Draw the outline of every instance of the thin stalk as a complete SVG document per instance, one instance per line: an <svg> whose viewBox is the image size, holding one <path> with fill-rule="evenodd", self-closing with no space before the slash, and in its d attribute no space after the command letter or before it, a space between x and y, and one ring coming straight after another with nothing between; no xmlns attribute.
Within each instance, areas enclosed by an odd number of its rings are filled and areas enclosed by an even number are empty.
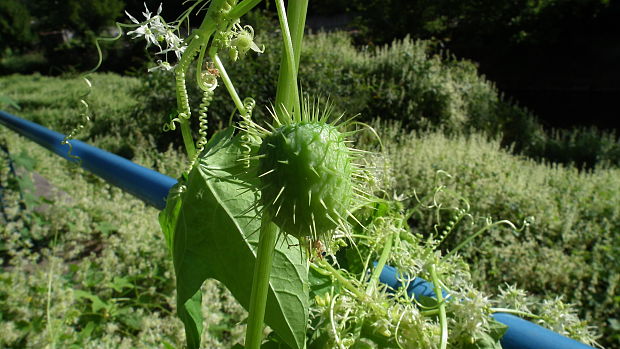
<svg viewBox="0 0 620 349"><path fill-rule="evenodd" d="M50 346L52 349L56 348L55 344L55 340L56 336L55 337L51 316L51 304L53 281L54 265L54 261L50 258L50 269L48 275L47 291L46 314L47 323L46 325L50 342Z"/></svg>
<svg viewBox="0 0 620 349"><path fill-rule="evenodd" d="M269 289L269 283L276 240L278 230L276 225L272 221L268 214L264 214L262 218L257 255L254 272L251 294L248 320L245 341L245 348L250 349L259 349L263 338L263 326L267 297Z"/></svg>
<svg viewBox="0 0 620 349"><path fill-rule="evenodd" d="M370 279L366 290L366 294L370 295L374 290L379 281L380 276L383 269L390 255L394 239L394 234L389 234L386 238L387 240L385 244L379 259Z"/></svg>
<svg viewBox="0 0 620 349"><path fill-rule="evenodd" d="M51 313L51 307L53 288L53 282L54 270L55 264L53 258L54 254L53 252L57 244L58 232L56 232L54 236L53 241L51 247L49 259L50 267L48 275L47 292L46 311L46 315L47 323L46 325L50 341L50 348L52 349L56 348L55 342L56 338L52 322Z"/></svg>
<svg viewBox="0 0 620 349"><path fill-rule="evenodd" d="M440 349L446 349L447 347L448 334L446 310L445 302L444 301L441 287L437 275L436 268L435 264L430 264L430 271L431 279L433 283L434 287L434 291L438 302L439 318L441 329Z"/></svg>
<svg viewBox="0 0 620 349"><path fill-rule="evenodd" d="M444 258L451 257L449 256L453 255L459 250L479 235L493 227L497 226L502 224L510 226L513 230L518 230L514 225L513 223L507 220L501 220L488 225L479 230L470 236L453 249L448 253L446 255Z"/></svg>
<svg viewBox="0 0 620 349"><path fill-rule="evenodd" d="M232 20L239 18L244 15L261 2L263 0L245 0L238 4L225 15L229 19L234 19Z"/></svg>
<svg viewBox="0 0 620 349"><path fill-rule="evenodd" d="M175 76L176 82L177 105L179 108L180 114L183 113L188 117L178 117L180 123L181 131L182 136L188 158L193 158L196 152L188 120L191 114L189 106L189 101L187 91L185 85L185 73L177 73L176 78Z"/></svg>
<svg viewBox="0 0 620 349"><path fill-rule="evenodd" d="M497 312L506 313L537 319L540 319L541 317L537 315L528 312L507 308L493 308L489 309L494 313L499 313Z"/></svg>
<svg viewBox="0 0 620 349"><path fill-rule="evenodd" d="M433 310L420 311L420 313L421 315L426 317L435 316L439 315L439 309L431 309Z"/></svg>
<svg viewBox="0 0 620 349"><path fill-rule="evenodd" d="M287 10L287 14L294 55L295 66L295 70L298 71L300 62L300 56L304 33L307 11L309 0L297 0L293 1L289 1L289 5Z"/></svg>
<svg viewBox="0 0 620 349"><path fill-rule="evenodd" d="M277 88L276 99L276 109L282 116L284 111L293 112L293 119L297 120L301 120L301 112L297 78L297 74L302 43L308 3L308 0L297 0L289 2L288 17L284 10L284 5L283 0L275 0L284 42L284 47Z"/></svg>
<svg viewBox="0 0 620 349"><path fill-rule="evenodd" d="M209 52L210 56L218 70L224 84L236 107L239 111L241 115L246 115L247 111L242 101L236 91L231 79L229 77L218 55L215 47L212 47Z"/></svg>
<svg viewBox="0 0 620 349"><path fill-rule="evenodd" d="M361 291L346 278L340 274L340 272L333 267L333 266L323 259L319 259L317 263L323 268L327 270L329 274L333 277L343 286L361 300L364 301L368 299L367 295Z"/></svg>

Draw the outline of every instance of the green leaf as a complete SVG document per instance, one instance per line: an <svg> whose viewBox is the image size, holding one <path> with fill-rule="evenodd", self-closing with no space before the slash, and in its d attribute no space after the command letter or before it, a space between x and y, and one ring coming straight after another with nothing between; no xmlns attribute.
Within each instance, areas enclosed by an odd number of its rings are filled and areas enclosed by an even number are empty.
<svg viewBox="0 0 620 349"><path fill-rule="evenodd" d="M97 296L89 292L81 290L75 290L74 293L77 299L85 298L91 301L91 307L93 312L96 313L103 309L108 310L111 306L102 300Z"/></svg>
<svg viewBox="0 0 620 349"><path fill-rule="evenodd" d="M507 331L508 330L508 326L500 322L495 320L491 320L489 323L489 327L490 329L489 334L494 340L498 341L502 338Z"/></svg>
<svg viewBox="0 0 620 349"><path fill-rule="evenodd" d="M200 287L206 278L213 278L222 282L247 310L249 303L260 221L257 204L259 196L256 177L248 174L239 159L243 149L239 137L233 137L233 129L229 128L215 135L206 146L199 163L190 173L186 184L176 186L169 195L166 208L160 215L160 224L172 253L177 277L177 300L179 316L185 325L189 348L199 348L202 330L202 317L200 311ZM271 275L265 322L292 348L304 348L308 313L308 292L307 267L299 248L288 246L298 242L281 239L276 247Z"/></svg>
<svg viewBox="0 0 620 349"><path fill-rule="evenodd" d="M5 105L10 106L16 109L17 110L21 110L20 106L14 100L9 97L4 95L0 95L0 106Z"/></svg>
<svg viewBox="0 0 620 349"><path fill-rule="evenodd" d="M109 287L113 289L117 292L122 292L123 289L128 288L134 288L134 285L125 278L116 276L115 278L114 276L113 282L108 284Z"/></svg>
<svg viewBox="0 0 620 349"><path fill-rule="evenodd" d="M325 294L330 292L333 288L339 285L335 285L330 275L324 275L315 270L311 268L309 275L310 297L313 298L316 296L322 296Z"/></svg>
<svg viewBox="0 0 620 349"><path fill-rule="evenodd" d="M463 349L502 349L500 342L501 337L504 335L508 328L509 327L497 321L493 320L489 322L490 329L488 333L484 333L473 338L473 343L465 345Z"/></svg>

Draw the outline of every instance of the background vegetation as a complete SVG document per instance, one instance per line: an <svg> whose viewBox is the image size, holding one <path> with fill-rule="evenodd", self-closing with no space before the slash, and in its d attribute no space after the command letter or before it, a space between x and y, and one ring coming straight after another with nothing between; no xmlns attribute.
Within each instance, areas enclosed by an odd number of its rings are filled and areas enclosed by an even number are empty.
<svg viewBox="0 0 620 349"><path fill-rule="evenodd" d="M340 32L307 37L300 70L304 94L330 96L336 110L374 125L384 140L382 148L370 137L358 140L364 147L380 151L392 169L386 189L405 196L409 206L440 181L468 200L477 225L485 217L518 221L535 216L528 230L518 234L499 228L489 232L463 251L479 287L514 284L539 297L560 297L578 307L580 315L597 327L606 348L620 348L620 249L620 140L616 132L588 126L557 129L503 93L479 71L487 71L504 91L507 84L495 71L507 64L542 80L578 63L595 65L609 72L601 83L618 72L611 58L618 57L615 44L589 62L585 51L569 50L592 35L578 30L589 23L601 42L608 42L618 4L599 0L527 2L465 1L393 1L381 8L378 1L314 3L313 12L327 17L335 11L349 11L359 31L353 34ZM156 222L156 211L85 172L61 161L6 129L0 127L0 222L0 334L0 347L40 346L52 340L62 347L151 347L159 344L179 346L184 340L180 323L174 316L174 289L169 258ZM123 8L138 14L143 3L116 0L83 2L66 0L61 2L69 17L43 2L0 2L0 94L0 108L65 133L81 122L79 100L89 89L73 72L90 68L96 57L91 43L94 36L110 30L110 25L121 16ZM105 47L105 71L123 72L94 74L92 91L87 95L93 118L80 135L85 141L176 177L185 163L178 135L160 131L174 108L173 80L165 73L145 75L143 44L123 40ZM249 20L258 24L258 40L271 50L226 67L243 96L254 96L259 107L273 102L279 54L269 18L258 14ZM227 348L241 337L244 312L217 283L205 284L204 314L213 314L207 320L206 347ZM232 111L221 88L209 110L210 133L228 123ZM412 9L416 19L412 28L399 11L389 25L372 22L385 17L384 8ZM409 222L414 231L427 235L434 231L431 218L420 213ZM547 65L529 64L528 55L552 53L558 55L545 63L560 66L545 72ZM446 242L446 250L467 237L457 229ZM255 109L255 117L264 120L269 115L264 107ZM198 88L189 86L195 109L198 103ZM62 40L62 34L74 34L69 40ZM437 173L445 170L451 178Z"/></svg>

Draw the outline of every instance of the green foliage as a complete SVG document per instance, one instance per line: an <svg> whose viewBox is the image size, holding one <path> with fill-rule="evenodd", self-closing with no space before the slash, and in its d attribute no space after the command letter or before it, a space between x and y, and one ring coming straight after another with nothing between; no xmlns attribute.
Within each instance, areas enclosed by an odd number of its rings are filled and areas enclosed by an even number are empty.
<svg viewBox="0 0 620 349"><path fill-rule="evenodd" d="M11 336L2 338L4 346L41 346L50 342L50 332L59 347L136 346L183 345L182 325L175 318L174 284L171 280L169 252L154 219L156 212L99 180L43 151L35 145L2 128L12 152L27 149L24 161L68 194L74 201L56 200L45 220L32 220L24 229L25 217L2 227L4 247L0 257L12 267L0 270L1 325ZM389 161L394 164L395 186L399 192L410 192L414 188L422 195L434 188L437 169L443 169L455 175L454 180L438 177L458 194L441 197L444 207L463 207L463 202L453 203L459 195L467 198L477 215L510 218L517 222L531 214L539 218L526 231L518 234L506 229L494 229L460 251L477 262L471 270L453 256L448 269L438 269L444 283L461 285L471 278L490 290L495 282L512 281L541 295L548 286L550 294L566 293L572 302L581 299L585 314L597 320L603 330L615 324L613 310L619 305L613 295L615 246L612 233L617 216L617 170L598 170L589 174L565 168L540 165L523 159L516 159L501 149L499 141L488 143L483 136L447 138L439 133L415 137L395 127L380 126ZM18 102L27 101L28 106L21 113L52 125L64 125L72 121L67 116L77 114L77 96L83 94L80 80L12 76L4 91ZM208 280L202 287L207 298L200 311L206 318L202 341L208 348L228 348L242 338L243 326L239 324L246 314L230 293L216 283ZM545 317L547 324L579 339L584 325L566 314L571 309L561 302L543 302L509 290L500 292L497 305L530 311ZM175 177L188 160L178 151L156 153L153 143L142 140L133 145L133 160ZM94 85L98 78L109 79L110 90L102 85L90 95L99 101L117 100L117 109L108 109L112 117L137 106L125 99L137 80L106 75L94 75ZM421 209L412 216L411 229L424 235L446 226L455 211ZM389 262L414 275L428 276L420 267L426 250L409 240ZM116 142L125 142L117 132L142 133L140 123L124 118L133 130L104 129L91 141L108 140L97 144L113 150ZM388 229L379 223L387 217L377 218L372 241L355 241L374 251L363 256L380 257ZM452 246L473 232L467 223L458 224L440 248ZM50 310L52 327L47 329L46 297L50 260L54 261ZM341 266L352 273L362 273L362 268L355 268L355 248L351 246ZM19 196L16 191L7 208L22 218L24 212L18 210ZM448 308L465 315L470 313L456 304ZM339 296L334 306L351 308ZM474 300L485 300L486 293L476 291ZM312 303L312 308L326 310L325 304ZM57 232L59 237L53 250L49 246ZM466 336L455 335L453 341L466 341ZM329 292L334 281L329 281L322 292ZM367 309L368 302L361 302L357 310ZM519 245L519 236L527 237L525 244ZM568 255L563 246L569 246L574 253ZM481 309L473 301L465 306ZM586 277L592 270L595 282ZM57 98L52 100L47 93L55 93ZM501 239L499 247L490 246ZM594 304L603 298L603 306ZM141 122L146 129L152 124ZM561 233L565 224L568 234Z"/></svg>
<svg viewBox="0 0 620 349"><path fill-rule="evenodd" d="M31 44L35 37L30 26L32 19L26 5L20 0L13 1L3 1L0 5L0 36L3 40L0 40L0 55L4 56L7 50L17 51L26 46Z"/></svg>
<svg viewBox="0 0 620 349"><path fill-rule="evenodd" d="M591 169L597 166L609 166L620 167L620 139L614 132L602 131L596 128L593 127L589 128L577 128L569 130L553 130L544 143L533 144L527 149L526 154L535 158L544 160L555 163L570 164Z"/></svg>
<svg viewBox="0 0 620 349"><path fill-rule="evenodd" d="M97 146L130 159L138 152L138 146L153 143L152 134L159 132L165 115L158 119L136 112L140 108L131 91L139 86L139 81L134 78L123 78L113 74L94 74L91 78L93 86L91 90L82 79L69 76L58 78L48 77L35 74L30 76L14 75L0 77L0 90L20 106L19 116L26 118L61 133L66 132L83 123L85 127L77 137ZM90 106L89 112L92 122L84 124L84 120L78 117L83 111L83 106L78 102L83 95ZM160 148L163 152L168 148L167 144Z"/></svg>
<svg viewBox="0 0 620 349"><path fill-rule="evenodd" d="M500 142L487 143L484 137L499 135L519 139L521 130L533 129L524 148L547 141L534 119L520 118L528 113L501 100L493 86L478 76L474 64L436 55L433 44L405 40L375 51L361 52L351 47L347 35L316 35L302 57L302 69L308 81L305 92L315 96L328 87L346 97L336 99L336 109L406 122L410 129L439 130L452 135L449 139L438 132L419 137L382 125L388 158L395 166L395 185L389 189L412 194L414 188L424 199L406 201L410 212L391 200L382 207L356 212L349 223L356 240L339 239L329 245L325 261L319 249L314 267L328 280L312 291L319 297L312 306L312 323L317 329L309 339L318 346L382 344L398 345L401 331L408 346L454 345L462 347L469 343L496 348L501 331L489 320L490 302L484 293L471 287L472 277L489 290L499 282L512 282L542 295L563 294L584 308L584 315L612 327L618 298L613 296L618 280L618 269L608 266L618 254L616 191L617 170L584 173L561 167L538 167L533 161L517 160L499 149ZM2 277L0 296L6 303L7 327L18 327L19 338L10 338L10 345L47 343L79 346L87 341L118 347L117 326L133 341L144 336L141 308L157 319L172 315L175 305L167 296L173 293L162 257L161 247L164 239L172 250L177 275L178 311L187 326L187 341L196 347L202 334L222 334L221 326L202 331L201 285L207 276L221 279L243 305L248 293L258 221L253 203L258 201L256 183L246 179L239 161L242 147L223 132L213 140L188 176L185 188L173 193L161 220L165 236L155 248L143 246L152 236L136 235L142 250L113 251L133 263L147 259L146 266L131 264L117 271L99 270L97 263L109 267L88 249L79 252L96 256L89 259L94 277L84 278L69 273L73 259L63 254L75 247L72 225L52 232L9 228L2 233L12 238L5 254L14 268ZM110 124L98 120L84 132L105 148L126 144L136 160L163 167L177 176L180 161L144 151L155 143L147 138L158 133L163 117L179 115L175 107L154 109L148 100L161 90L141 90L146 102L135 104L120 80L94 75L111 86L112 100L104 100L119 117ZM307 307L303 303L304 278L291 267L273 282L270 310L281 320L267 318L277 337L300 347ZM366 281L370 260L393 264L410 275L434 280L436 299L429 299L430 314L404 298L392 297L377 285L377 272ZM39 285L46 276L56 288L73 289L61 303L75 305L73 313L57 310L62 316L52 319L52 302L48 300L46 312L28 316L18 313L22 304L8 293L15 285L23 286L32 294L45 289L49 298L58 297L52 286ZM586 341L592 338L586 327L559 302L543 303L541 321L566 334ZM279 54L259 56L273 63L238 64L241 73L229 70L230 75L248 83L238 90L245 96L258 85L274 86L268 71L261 75L260 67L277 65ZM478 219L488 216L518 220L544 212L546 220L520 232ZM140 231L131 220L136 207L122 207L123 213L91 226L103 236L114 235L116 222ZM50 91L58 94L46 104L78 115L77 102L84 92L70 95L71 103L57 101L71 93L50 86L36 98L45 101ZM459 247L477 232L492 228L482 243L458 251L477 266L471 273L458 255L444 253ZM48 266L29 287L8 280L40 266ZM138 284L150 284L141 275L130 277L135 268L156 280L156 290L133 296ZM55 216L33 215L32 226L57 224ZM216 120L225 122L231 109L210 107ZM160 331L172 340L166 346L179 344L177 327ZM440 294L446 288L462 302L443 303ZM228 273L220 266L223 259L244 270ZM457 175L453 180L436 181L441 169ZM226 325L236 324L243 314L234 310ZM92 201L83 212L103 214ZM35 117L36 103L25 104L24 111ZM275 266L293 266L296 261L289 256ZM70 122L56 115L42 123ZM100 192L98 180L90 177L92 192ZM163 92L159 102L181 99ZM28 96L10 94L21 106ZM77 225L75 220L54 211L59 218ZM486 136L464 136L476 128ZM38 201L26 196L26 206L37 206ZM411 213L412 236L404 223ZM7 77L16 90L25 85ZM125 117L132 108L142 109L131 118ZM273 294L282 294L290 298L273 301ZM301 259L296 249L281 248ZM238 193L251 183L254 190ZM30 187L27 181L18 181L20 187ZM118 192L109 198L125 200ZM216 224L204 225L205 216ZM329 262L344 266L337 271ZM291 294L290 279L297 289ZM85 91L74 86L67 91ZM551 260L549 268L538 267ZM475 224L467 224L470 213ZM24 157L23 164L35 164ZM384 162L371 156L366 160ZM116 121L121 129L110 127ZM613 204L600 203L599 197ZM172 92L179 84L167 87Z"/></svg>
<svg viewBox="0 0 620 349"><path fill-rule="evenodd" d="M376 50L355 48L346 33L313 34L306 38L301 57L299 76L304 94L315 96L328 93L334 103L334 112L338 114L344 112L351 116L359 113L358 120L367 122L375 118L400 121L406 129L427 130L440 129L449 134L466 134L479 131L490 137L500 137L504 147L537 159L591 168L598 164L618 165L617 150L620 146L617 136L605 131L590 130L544 130L537 118L528 111L503 96L493 84L480 75L475 65L468 60L458 60L442 52L437 43L409 39L399 40ZM258 34L256 41L270 48L264 53L227 66L228 71L241 95L252 95L258 106L268 106L275 92L271 82L276 78L280 52L272 37ZM174 97L170 89L172 85L169 74L160 73L142 78L143 84L137 93L144 109L138 111L140 120L157 115L163 116L174 109ZM217 90L211 105L208 117L212 125L225 125L232 111L226 103L227 97L224 91ZM198 110L201 92L195 84L189 83L188 88L192 110ZM265 108L258 107L253 110L254 120L266 122L271 119ZM165 135L161 140L163 150L172 139Z"/></svg>
<svg viewBox="0 0 620 349"><path fill-rule="evenodd" d="M36 144L20 137L4 127L0 127L0 144L6 144L9 155L0 150L0 184L3 189L0 211L0 331L0 347L11 348L55 346L59 348L114 348L126 346L138 348L159 347L167 343L168 347L182 347L185 341L182 325L176 318L175 288L170 255L156 219L158 212L131 196L46 151ZM229 348L242 337L244 325L240 324L246 313L223 286L212 280L203 284L203 291L211 296L202 306L207 330L203 335L203 342L207 348ZM186 160L178 152L155 153L147 146L141 146L133 159L146 166L152 166L162 172L176 173ZM17 173L11 173L7 157L11 158ZM40 191L44 183L51 188L50 192Z"/></svg>
<svg viewBox="0 0 620 349"><path fill-rule="evenodd" d="M242 152L239 136L232 138L233 127L216 134L207 145L198 165L190 173L186 184L180 184L171 191L166 208L159 217L174 260L177 283L177 308L185 325L189 348L199 348L203 321L200 306L201 293L200 286L208 277L221 281L244 307L248 310L259 235L260 221L257 217L255 202L257 194L255 174L245 174L243 166L238 160ZM286 240L281 240L276 249L271 276L265 321L292 348L303 348L308 308L306 267L299 249L290 248Z"/></svg>
<svg viewBox="0 0 620 349"><path fill-rule="evenodd" d="M398 124L388 125L384 123L375 128L381 132L384 148L393 169L395 192L422 197L432 192L437 180L445 177L438 170L446 171L454 176L444 180L448 190L468 199L475 225L483 224L485 217L504 218L516 222L533 217L533 221L525 231L518 233L498 227L486 233L460 252L472 265L472 273L477 285L487 290L498 284L510 283L541 296L563 296L565 300L578 306L583 317L596 324L604 336L600 343L616 348L619 343L607 340L613 332L607 320L616 318L620 305L616 296L620 274L619 264L615 262L620 257L620 225L619 169L599 169L583 173L572 167L543 164L514 156L501 148L500 143L479 135L445 137L440 133L410 133L402 131ZM410 222L414 231L427 235L435 231L435 222L415 214ZM470 233L457 227L446 239L444 248L449 250L465 239ZM448 224L451 208L461 206L457 199L444 200L445 211L438 228Z"/></svg>
<svg viewBox="0 0 620 349"><path fill-rule="evenodd" d="M35 24L35 29L49 31L54 30L67 29L71 30L80 35L97 33L106 26L113 24L116 19L120 16L125 5L123 0L89 0L85 1L73 0L64 0L56 3L45 1L33 1L27 4L32 14L38 18Z"/></svg>
<svg viewBox="0 0 620 349"><path fill-rule="evenodd" d="M21 74L27 74L35 72L47 72L49 68L48 61L42 53L38 52L34 52L19 54L12 52L1 57L0 58L0 74L12 74L16 73Z"/></svg>

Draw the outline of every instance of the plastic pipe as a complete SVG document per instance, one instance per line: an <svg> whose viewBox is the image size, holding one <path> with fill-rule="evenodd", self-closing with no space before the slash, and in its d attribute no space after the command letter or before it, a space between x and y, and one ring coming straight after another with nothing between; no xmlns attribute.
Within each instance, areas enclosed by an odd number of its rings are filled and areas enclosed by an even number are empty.
<svg viewBox="0 0 620 349"><path fill-rule="evenodd" d="M143 167L124 158L92 146L78 140L71 140L72 150L72 155L77 156L80 160L68 157L69 146L61 144L65 136L35 123L20 118L0 110L0 123L27 138L50 150L60 156L72 162L78 163L85 169L95 174L110 183L126 191L153 206L161 210L165 207L165 200L170 189L178 181L156 171Z"/></svg>
<svg viewBox="0 0 620 349"><path fill-rule="evenodd" d="M500 340L501 344L504 349L593 349L592 347L564 336L528 321L513 315L504 313L496 313L491 315L498 321L508 326L508 330ZM434 288L432 283L421 278L416 278L407 284L407 292L410 297L415 296L416 298L422 296L431 297L435 298ZM385 266L380 275L380 281L395 290L403 286L399 278L397 270L390 266Z"/></svg>
<svg viewBox="0 0 620 349"><path fill-rule="evenodd" d="M107 181L132 194L160 210L165 207L165 199L169 190L177 181L172 178L136 164L131 161L76 140L70 140L73 147L73 154L80 157L82 167L94 173ZM589 346L512 315L503 313L497 313L492 316L498 321L508 326L508 330L502 338L501 343L504 349L594 349ZM24 120L0 110L0 123L70 161L78 161L68 156L68 145L60 145L65 136L32 122ZM435 297L433 284L418 277L408 284L407 291L409 295ZM380 275L380 281L393 289L397 289L403 286L399 280L397 270L390 266L385 266Z"/></svg>
<svg viewBox="0 0 620 349"><path fill-rule="evenodd" d="M504 349L538 349L542 348L547 349L592 349L592 347L561 335L555 332L513 315L505 313L496 313L491 315L498 321L508 326L508 329L500 341Z"/></svg>

